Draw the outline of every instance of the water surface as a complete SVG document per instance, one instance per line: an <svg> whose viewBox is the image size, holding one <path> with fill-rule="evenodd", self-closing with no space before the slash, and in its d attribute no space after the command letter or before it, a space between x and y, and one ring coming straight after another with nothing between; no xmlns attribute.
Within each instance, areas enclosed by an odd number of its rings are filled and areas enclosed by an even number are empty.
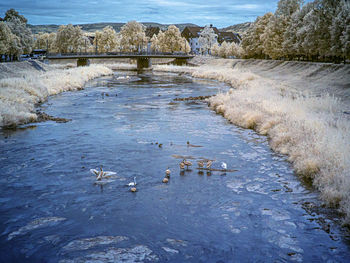
<svg viewBox="0 0 350 263"><path fill-rule="evenodd" d="M209 109L204 101L174 101L175 98L211 95L228 88L220 83L169 74L140 74L123 72L91 82L84 91L63 93L52 97L42 107L46 113L73 120L66 123L44 122L28 128L14 131L1 131L0 140L0 228L0 262L101 262L125 261L196 262L287 262L291 261L320 262L345 262L350 260L350 252L345 230L340 229L331 210L322 209L317 192L305 187L294 174L285 157L272 152L268 147L267 138L252 131L236 127ZM221 162L226 162L229 169L236 172L199 171L195 162L201 158L214 160L213 168L219 169ZM106 170L117 172L117 176L97 182L89 170L101 166ZM189 170L180 171L181 156L186 156L194 165ZM132 194L126 184L137 179L137 192ZM172 171L169 184L162 183L167 167Z"/></svg>

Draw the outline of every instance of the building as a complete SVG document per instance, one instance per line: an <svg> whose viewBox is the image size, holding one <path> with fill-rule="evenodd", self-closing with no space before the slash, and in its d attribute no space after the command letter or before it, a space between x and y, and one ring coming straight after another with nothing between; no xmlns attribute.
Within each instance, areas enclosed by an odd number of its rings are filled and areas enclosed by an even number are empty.
<svg viewBox="0 0 350 263"><path fill-rule="evenodd" d="M200 32L205 28L203 27L194 27L188 26L186 27L185 27L181 34L182 37L186 38L191 48L191 53L198 54L199 54L200 50L200 46L198 40L199 40ZM210 25L213 29L215 34L219 35L220 32L219 31L216 27L212 27L212 25Z"/></svg>
<svg viewBox="0 0 350 263"><path fill-rule="evenodd" d="M186 27L185 27L181 34L184 38L188 41L191 48L191 53L198 54L199 54L201 48L199 42L198 42L200 34L204 27L192 27L188 26ZM221 32L216 28L211 25L209 26L213 28L214 32L214 33L218 35L218 43L220 44L225 41L230 43L233 42L240 44L241 40L239 34L231 32Z"/></svg>
<svg viewBox="0 0 350 263"><path fill-rule="evenodd" d="M238 33L228 32L219 32L218 39L219 44L222 44L225 40L228 44L229 43L235 42L236 44L240 44L241 40L241 38L239 34Z"/></svg>

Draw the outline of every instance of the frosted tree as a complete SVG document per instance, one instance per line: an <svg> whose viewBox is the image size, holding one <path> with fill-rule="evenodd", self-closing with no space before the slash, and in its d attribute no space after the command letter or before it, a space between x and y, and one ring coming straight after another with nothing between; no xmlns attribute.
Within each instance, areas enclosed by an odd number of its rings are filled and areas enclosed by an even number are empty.
<svg viewBox="0 0 350 263"><path fill-rule="evenodd" d="M295 56L300 57L305 53L302 47L302 42L305 36L304 36L306 32L302 29L305 17L310 11L312 7L312 4L307 4L302 7L301 10L295 12L291 17L290 21L284 34L284 40L283 44L284 53L288 58L293 59Z"/></svg>
<svg viewBox="0 0 350 263"><path fill-rule="evenodd" d="M31 53L34 42L33 36L31 31L21 19L15 16L11 17L9 17L9 18L6 22L12 33L18 37L20 41L20 48L22 52L27 54Z"/></svg>
<svg viewBox="0 0 350 263"><path fill-rule="evenodd" d="M166 31L164 32L159 32L158 37L157 35L159 46L160 51L164 52L168 52L181 51L187 52L186 48L188 44L185 38L182 37L181 34L180 30L174 25L170 25Z"/></svg>
<svg viewBox="0 0 350 263"><path fill-rule="evenodd" d="M330 27L332 23L333 18L337 16L337 9L341 4L342 0L316 0L316 9L318 16L318 22L316 30L319 39L317 47L318 49L318 54L323 57L327 57L332 56L331 46L330 44L331 34Z"/></svg>
<svg viewBox="0 0 350 263"><path fill-rule="evenodd" d="M229 47L229 45L225 40L221 45L219 49L218 55L221 57L226 58L228 53L227 51Z"/></svg>
<svg viewBox="0 0 350 263"><path fill-rule="evenodd" d="M260 35L263 40L263 52L271 58L274 59L282 58L285 54L284 53L283 45L284 39L284 35L286 31L288 24L288 19L287 17L282 15L283 16L271 16L270 20L266 27L264 34Z"/></svg>
<svg viewBox="0 0 350 263"><path fill-rule="evenodd" d="M56 45L60 53L65 53L78 52L78 51L83 49L84 47L83 33L80 27L78 26L74 26L71 24L67 25L61 25L58 30L56 38Z"/></svg>
<svg viewBox="0 0 350 263"><path fill-rule="evenodd" d="M349 44L350 14L350 2L348 2L343 0L339 5L336 10L336 14L333 18L332 23L330 27L331 41L331 54L336 58L335 60L339 61L341 57L349 56ZM347 48L348 52L345 52ZM345 54L348 53L348 55Z"/></svg>
<svg viewBox="0 0 350 263"><path fill-rule="evenodd" d="M297 33L300 40L299 46L302 51L304 56L309 60L311 59L314 60L318 57L319 53L318 47L320 38L319 33L318 27L320 23L319 13L316 6L314 2L310 2L305 7L308 12L305 16L301 27Z"/></svg>
<svg viewBox="0 0 350 263"><path fill-rule="evenodd" d="M147 38L145 34L145 31L146 27L140 23L139 23L135 21L130 21L122 27L120 32L121 42L120 44L123 51L137 51L141 48L145 47L147 44Z"/></svg>
<svg viewBox="0 0 350 263"><path fill-rule="evenodd" d="M16 58L18 59L21 54L23 54L23 47L21 43L21 39L16 35L12 35L12 36L9 48L9 54L11 58L12 61L14 56Z"/></svg>
<svg viewBox="0 0 350 263"><path fill-rule="evenodd" d="M281 58L290 55L287 49L287 53L286 50L287 45L283 46L287 29L292 22L293 14L297 13L300 9L301 1L299 0L280 0L278 3L278 7L276 11L274 16L271 16L269 22L266 27L264 32L261 37L263 40L263 52L270 57L274 59Z"/></svg>
<svg viewBox="0 0 350 263"><path fill-rule="evenodd" d="M202 54L209 54L209 52L214 44L217 43L217 33L216 35L212 27L206 25L200 34L198 41L200 48Z"/></svg>
<svg viewBox="0 0 350 263"><path fill-rule="evenodd" d="M59 52L58 51L56 44L56 33L52 32L53 33L43 33L41 32L35 36L36 39L34 44L34 48L39 49L44 49L51 53L55 52Z"/></svg>
<svg viewBox="0 0 350 263"><path fill-rule="evenodd" d="M116 32L115 31L111 26L107 26L101 31L97 31L95 32L94 45L95 45L95 47L97 42L98 52L110 52L114 50L119 46L120 42Z"/></svg>
<svg viewBox="0 0 350 263"><path fill-rule="evenodd" d="M184 37L183 40L183 44L181 50L186 53L189 53L191 50L191 48L189 43Z"/></svg>
<svg viewBox="0 0 350 263"><path fill-rule="evenodd" d="M342 53L345 58L350 59L350 20L349 9L349 5L347 8L347 12L348 14L345 20L344 24L346 25L343 32L342 36L340 38L342 45Z"/></svg>
<svg viewBox="0 0 350 263"><path fill-rule="evenodd" d="M0 54L9 54L9 51L11 43L13 36L10 29L5 22L1 21L0 24Z"/></svg>
<svg viewBox="0 0 350 263"><path fill-rule="evenodd" d="M294 13L299 11L301 6L303 2L302 0L281 0L278 2L278 6L276 11L275 14L277 17L284 16L290 18Z"/></svg>
<svg viewBox="0 0 350 263"><path fill-rule="evenodd" d="M211 48L211 55L216 56L218 56L219 55L219 51L220 47L218 43L215 43Z"/></svg>
<svg viewBox="0 0 350 263"><path fill-rule="evenodd" d="M93 44L91 42L88 35L87 34L83 34L83 35L79 42L79 50L82 52L95 52L95 48ZM118 43L120 43L119 41Z"/></svg>
<svg viewBox="0 0 350 263"><path fill-rule="evenodd" d="M228 45L228 46L226 50L226 57L230 57L232 56L238 58L242 57L243 53L244 53L242 47L238 44L234 42L233 42L229 44Z"/></svg>
<svg viewBox="0 0 350 263"><path fill-rule="evenodd" d="M27 20L24 16L19 14L15 9L9 9L5 14L4 21L9 21L15 18L19 19L22 23L27 24Z"/></svg>
<svg viewBox="0 0 350 263"><path fill-rule="evenodd" d="M264 40L262 37L265 31L266 27L270 20L270 18L274 15L270 12L261 17L258 17L256 21L252 24L251 25L246 33L243 37L242 44L242 48L244 49L245 53L248 57L252 57L263 58L264 56L263 49Z"/></svg>
<svg viewBox="0 0 350 263"><path fill-rule="evenodd" d="M151 39L150 42L151 40L151 49L153 52L157 52L158 51L160 47L159 48L159 43L158 38L156 34L154 34ZM160 30L160 32L158 34L162 32Z"/></svg>

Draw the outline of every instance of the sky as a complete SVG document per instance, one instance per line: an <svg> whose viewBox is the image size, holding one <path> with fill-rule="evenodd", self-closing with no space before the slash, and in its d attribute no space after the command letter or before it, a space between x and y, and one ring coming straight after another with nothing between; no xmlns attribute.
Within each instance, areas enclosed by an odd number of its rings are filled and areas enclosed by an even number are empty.
<svg viewBox="0 0 350 263"><path fill-rule="evenodd" d="M125 0L43 0L0 0L0 17L4 16L6 10L13 8L28 19L28 23L33 25L44 24L79 24L103 22L126 22L132 20L136 20L140 22L155 22L164 24L187 23L193 23L201 26L211 24L217 27L223 27L239 23L255 21L256 17L264 14L269 11L274 12L276 9L278 0L174 0L143 0L139 1Z"/></svg>

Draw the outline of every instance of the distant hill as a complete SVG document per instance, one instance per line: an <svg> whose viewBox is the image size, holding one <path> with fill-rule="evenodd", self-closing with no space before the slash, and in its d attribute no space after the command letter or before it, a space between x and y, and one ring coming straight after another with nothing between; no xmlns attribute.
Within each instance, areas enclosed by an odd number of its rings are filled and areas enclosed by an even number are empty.
<svg viewBox="0 0 350 263"><path fill-rule="evenodd" d="M243 23L234 25L224 28L220 29L220 31L230 32L243 33L247 30L252 23L253 22L247 22Z"/></svg>
<svg viewBox="0 0 350 263"><path fill-rule="evenodd" d="M113 27L116 31L117 32L119 32L121 28L125 23L94 23L90 24L78 24L82 29L84 31L90 32L94 32L97 30L101 30L105 27L109 25ZM60 25L28 25L34 35L40 32L45 32L49 33L57 31ZM142 24L146 26L159 27L163 30L166 30L167 28L170 24L162 24L150 22L142 22ZM184 23L186 24L175 24L180 30L181 31L187 26L197 26L197 25L189 23Z"/></svg>

